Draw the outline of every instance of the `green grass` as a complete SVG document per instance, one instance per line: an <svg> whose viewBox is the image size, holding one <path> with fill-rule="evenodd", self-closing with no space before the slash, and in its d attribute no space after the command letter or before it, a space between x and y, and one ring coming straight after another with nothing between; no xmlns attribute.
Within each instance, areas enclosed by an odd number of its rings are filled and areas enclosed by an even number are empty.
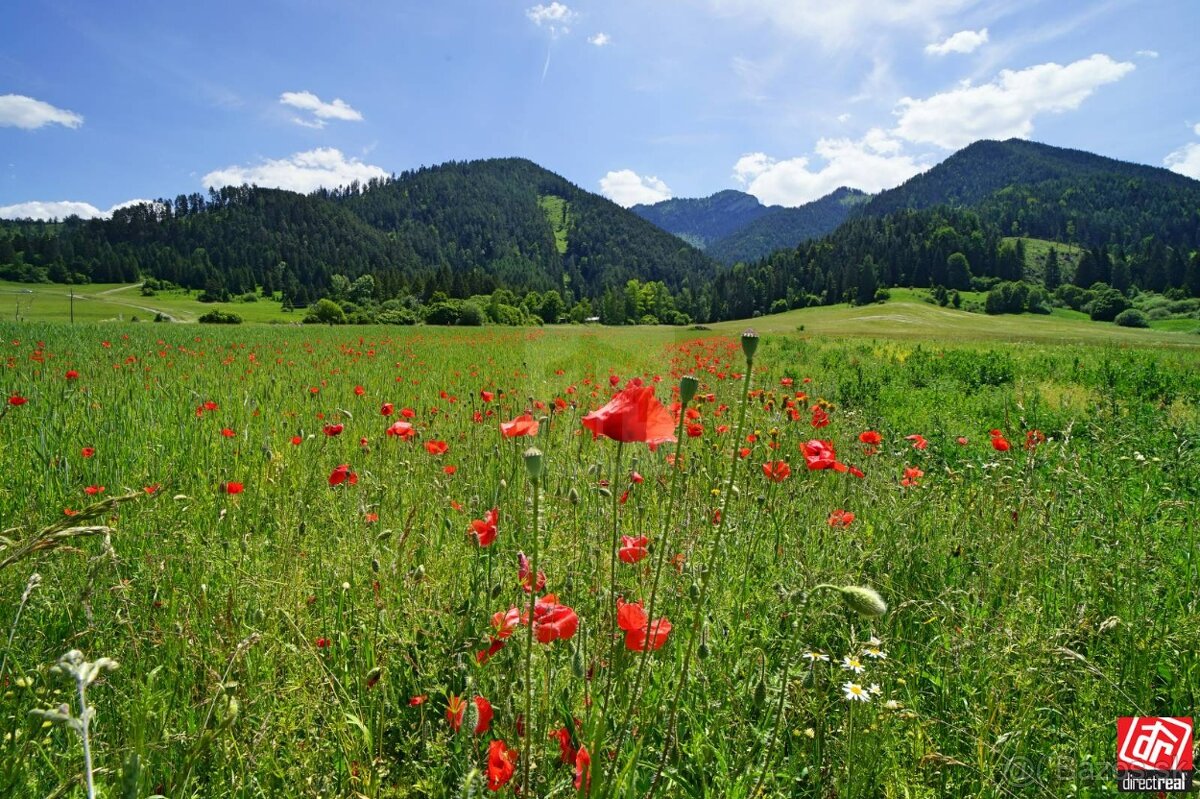
<svg viewBox="0 0 1200 799"><path fill-rule="evenodd" d="M282 312L279 302L261 300L255 303L201 303L184 291L161 292L151 297L142 296L138 284L91 284L73 287L59 284L31 284L0 281L0 317L12 320L19 315L21 321L66 321L70 319L71 309L70 293L75 293L74 314L76 322L111 322L132 321L134 317L141 321L152 321L158 312L180 322L194 322L202 315L212 310L221 310L238 314L247 322L299 322L303 314Z"/></svg>
<svg viewBox="0 0 1200 799"><path fill-rule="evenodd" d="M791 312L754 321L761 339L744 403L740 323L699 331L650 328L447 329L140 326L0 322L1 392L28 402L1 405L0 562L51 525L106 525L106 536L74 536L0 566L0 638L14 637L0 670L0 796L82 796L79 738L28 713L74 700L68 683L48 669L68 648L121 663L87 691L96 712L91 739L101 797L392 797L485 795L488 741L502 740L533 767L529 797L574 797L573 772L547 734L564 726L592 748L592 796L643 796L662 767L656 796L749 797L762 773L765 797L1110 797L1115 718L1124 715L1185 715L1200 702L1200 582L1195 508L1200 500L1200 374L1193 337L1031 316L987 318L902 301L890 305ZM584 431L581 418L635 376L669 403L682 373L699 377L695 435L683 436L675 470L672 445L617 444ZM518 552L535 553L550 590L580 618L571 638L528 647L524 626L482 665L494 614L529 602L518 581ZM644 662L611 633L615 598L649 601L661 556L655 615L675 625L664 646ZM891 606L883 618L855 617L820 583L871 585ZM474 736L471 710L456 735L445 718L450 695L487 697L496 713L488 731ZM825 439L866 476L805 468L802 444ZM648 559L610 571L616 533L650 538ZM537 439L502 439L497 425L529 409L543 421ZM496 543L481 549L467 531L494 506L500 515ZM546 471L536 505L521 453L536 443ZM879 684L880 694L853 706L843 698L843 683ZM384 435L403 408L412 408L413 442ZM792 476L772 483L762 465L789 460ZM872 454L858 440L862 430L879 430L884 443ZM358 480L331 487L329 474L344 463ZM142 495L119 507L88 507L125 492ZM841 508L856 515L849 527L830 527L829 516ZM829 426L813 428L811 405L828 409ZM998 428L1013 446L998 452L988 435ZM842 656L859 657L865 673L843 670ZM923 471L916 486L900 485L907 468ZM875 635L887 659L862 654ZM831 663L801 659L811 649L831 655ZM21 605L32 572L43 581Z"/></svg>
<svg viewBox="0 0 1200 799"><path fill-rule="evenodd" d="M570 222L570 212L569 203L564 199L555 195L540 195L538 199L540 207L553 228L557 253L562 254L567 253Z"/></svg>
<svg viewBox="0 0 1200 799"><path fill-rule="evenodd" d="M1024 242L1025 250L1025 273L1039 282L1044 274L1044 265L1050 249L1056 249L1061 274L1069 276L1074 274L1075 269L1084 252L1083 248L1075 245L1041 239L1025 237L1004 237L1005 242L1015 242L1019 239Z"/></svg>

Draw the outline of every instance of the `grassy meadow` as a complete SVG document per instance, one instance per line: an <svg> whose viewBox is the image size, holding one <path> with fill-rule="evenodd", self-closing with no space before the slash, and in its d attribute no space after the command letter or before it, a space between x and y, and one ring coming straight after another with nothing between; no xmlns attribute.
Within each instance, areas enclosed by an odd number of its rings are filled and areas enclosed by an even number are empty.
<svg viewBox="0 0 1200 799"><path fill-rule="evenodd" d="M1188 715L1200 704L1200 565L1196 562L1200 464L1200 337L1031 316L986 318L910 301L864 308L797 311L756 320L758 348L748 366L739 324L714 324L711 330L339 328L0 322L0 452L6 477L0 485L0 797L86 796L77 682L51 668L68 649L117 662L87 686L89 756L98 797L386 797L514 795L545 797L1093 797L1114 795L1115 718L1132 715ZM654 387L679 441L655 446L592 436L582 419L637 383ZM530 413L538 434L507 438L499 425ZM674 408L685 374L698 382L686 410Z"/></svg>

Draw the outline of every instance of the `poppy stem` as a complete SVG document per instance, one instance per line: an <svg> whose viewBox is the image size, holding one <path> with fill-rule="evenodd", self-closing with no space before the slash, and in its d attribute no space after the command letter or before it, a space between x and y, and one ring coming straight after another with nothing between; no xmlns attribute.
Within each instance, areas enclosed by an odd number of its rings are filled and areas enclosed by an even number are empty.
<svg viewBox="0 0 1200 799"><path fill-rule="evenodd" d="M733 440L730 466L722 498L722 505L715 535L708 548L700 580L700 587L685 648L681 667L665 730L663 745L655 775L645 795L645 799L651 799L656 791L674 742L678 713L684 691L686 687L696 643L704 620L708 594L711 578L716 569L712 562L714 555L720 551L720 545L727 522L729 501L732 494L739 458L739 450L743 435L748 406L748 394L753 371L753 356L748 352L746 370L743 381L738 422Z"/></svg>
<svg viewBox="0 0 1200 799"><path fill-rule="evenodd" d="M609 484L610 493L612 498L612 528L610 544L610 573L609 593L606 599L609 609L610 620L607 626L610 632L608 637L610 652L609 674L605 689L604 700L601 707L601 725L607 722L609 705L615 682L615 660L617 633L616 603L617 583L617 572L616 568L620 526L619 509L619 497L616 489L616 482L621 472L621 465L624 442L618 441L613 470ZM591 751L600 751L601 736L595 742Z"/></svg>
<svg viewBox="0 0 1200 799"><path fill-rule="evenodd" d="M650 654L653 648L650 644L658 591L663 565L670 547L669 535L673 527L675 509L679 491L681 466L680 458L684 432L686 404L680 406L676 435L670 491L667 511L658 540L654 542L655 550L654 572L647 607L646 645L643 649L628 706L618 729L617 743L613 750L617 755L606 768L605 785L616 770L622 745L642 690Z"/></svg>
<svg viewBox="0 0 1200 799"><path fill-rule="evenodd" d="M539 509L539 477L531 474L530 479L532 490L532 527L533 539L530 584L530 598L527 622L527 638L524 656L524 675L525 691L524 704L525 734L525 753L521 759L522 775L522 795L528 796L533 743L536 739L534 732L534 719L532 711L532 673L533 631L538 593L538 573L540 549L540 536L538 527Z"/></svg>

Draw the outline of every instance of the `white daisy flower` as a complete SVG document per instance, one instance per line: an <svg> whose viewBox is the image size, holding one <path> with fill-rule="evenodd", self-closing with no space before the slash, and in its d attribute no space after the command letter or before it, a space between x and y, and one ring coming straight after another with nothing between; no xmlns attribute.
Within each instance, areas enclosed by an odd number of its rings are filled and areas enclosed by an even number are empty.
<svg viewBox="0 0 1200 799"><path fill-rule="evenodd" d="M887 653L882 650L877 646L870 646L863 650L862 655L879 660L885 660L887 657Z"/></svg>
<svg viewBox="0 0 1200 799"><path fill-rule="evenodd" d="M841 663L841 668L859 674L863 673L865 669L862 663L858 658L847 655L843 659Z"/></svg>
<svg viewBox="0 0 1200 799"><path fill-rule="evenodd" d="M811 663L814 663L819 661L828 662L830 661L830 656L817 650L811 650L803 652L803 657Z"/></svg>
<svg viewBox="0 0 1200 799"><path fill-rule="evenodd" d="M898 710L904 706L898 701L893 699L890 699L885 702L884 706L889 710Z"/></svg>
<svg viewBox="0 0 1200 799"><path fill-rule="evenodd" d="M845 701L855 701L870 702L870 695L861 685L851 682L845 682L842 686Z"/></svg>
<svg viewBox="0 0 1200 799"><path fill-rule="evenodd" d="M867 689L870 694L875 695L880 695L882 692L882 690L878 683L872 683Z"/></svg>

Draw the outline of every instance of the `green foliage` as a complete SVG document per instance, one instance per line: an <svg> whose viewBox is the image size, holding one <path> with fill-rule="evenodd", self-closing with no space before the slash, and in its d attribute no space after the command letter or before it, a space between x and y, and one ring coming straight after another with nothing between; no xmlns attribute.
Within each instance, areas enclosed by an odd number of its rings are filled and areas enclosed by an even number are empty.
<svg viewBox="0 0 1200 799"><path fill-rule="evenodd" d="M797 207L770 206L765 212L729 233L716 237L705 250L708 255L726 264L755 261L778 250L794 248L803 243L831 233L859 206L871 197L859 190L842 187L821 198Z"/></svg>
<svg viewBox="0 0 1200 799"><path fill-rule="evenodd" d="M241 324L243 320L240 316L234 313L217 310L212 310L202 315L198 318L198 322L204 324L221 324L232 325ZM157 317L155 321L160 321Z"/></svg>
<svg viewBox="0 0 1200 799"><path fill-rule="evenodd" d="M1089 288L1093 299L1083 308L1094 321L1112 321L1123 311L1130 308L1131 304L1126 296L1110 286L1098 283Z"/></svg>
<svg viewBox="0 0 1200 799"><path fill-rule="evenodd" d="M1113 321L1119 326L1135 328L1147 328L1150 326L1145 314L1140 310L1133 308L1129 308L1117 314Z"/></svg>
<svg viewBox="0 0 1200 799"><path fill-rule="evenodd" d="M345 312L342 307L332 300L327 298L322 298L310 307L302 321L306 324L344 324L346 320Z"/></svg>

